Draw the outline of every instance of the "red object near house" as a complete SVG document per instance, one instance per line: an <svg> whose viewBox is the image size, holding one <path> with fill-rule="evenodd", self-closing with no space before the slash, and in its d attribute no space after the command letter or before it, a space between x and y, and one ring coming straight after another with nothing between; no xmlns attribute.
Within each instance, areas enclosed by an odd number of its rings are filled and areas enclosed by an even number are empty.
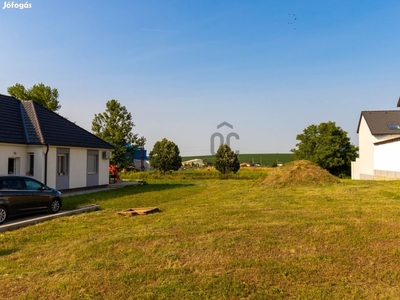
<svg viewBox="0 0 400 300"><path fill-rule="evenodd" d="M120 180L120 178L118 174L118 172L115 167L115 166L110 164L109 167L109 172L113 175L114 175L116 180Z"/></svg>

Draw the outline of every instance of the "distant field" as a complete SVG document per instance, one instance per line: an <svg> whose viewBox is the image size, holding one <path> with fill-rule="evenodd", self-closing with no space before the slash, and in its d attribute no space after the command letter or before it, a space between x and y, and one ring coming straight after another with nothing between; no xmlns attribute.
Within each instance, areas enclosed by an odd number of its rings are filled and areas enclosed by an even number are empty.
<svg viewBox="0 0 400 300"><path fill-rule="evenodd" d="M284 164L285 163L290 162L293 156L293 154L289 153L265 153L263 154L239 154L239 159L241 163L246 162L252 162L256 164L259 164L263 166L267 166L272 164L276 161L277 161ZM213 162L214 160L214 156L210 155L206 156L194 156L182 157L182 161L186 161L194 159L200 159L207 160Z"/></svg>

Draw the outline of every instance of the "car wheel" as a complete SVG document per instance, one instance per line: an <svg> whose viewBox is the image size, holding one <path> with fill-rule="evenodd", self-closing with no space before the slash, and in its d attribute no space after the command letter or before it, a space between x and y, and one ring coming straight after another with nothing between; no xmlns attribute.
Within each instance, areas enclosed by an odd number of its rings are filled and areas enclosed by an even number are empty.
<svg viewBox="0 0 400 300"><path fill-rule="evenodd" d="M4 223L4 222L7 218L7 210L3 207L0 206L0 224Z"/></svg>
<svg viewBox="0 0 400 300"><path fill-rule="evenodd" d="M60 199L53 199L48 208L49 213L56 213L60 210L61 206L61 202Z"/></svg>

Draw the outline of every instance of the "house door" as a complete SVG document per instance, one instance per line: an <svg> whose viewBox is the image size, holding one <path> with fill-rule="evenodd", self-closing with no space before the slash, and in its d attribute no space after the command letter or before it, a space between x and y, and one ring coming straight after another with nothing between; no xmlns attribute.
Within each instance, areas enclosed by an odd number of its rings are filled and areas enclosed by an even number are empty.
<svg viewBox="0 0 400 300"><path fill-rule="evenodd" d="M62 190L64 189L68 189L69 187L69 174L70 166L69 153L70 153L69 149L59 148L57 150L57 164L56 185L56 189Z"/></svg>
<svg viewBox="0 0 400 300"><path fill-rule="evenodd" d="M94 186L99 185L99 170L98 172L99 166L99 151L92 150L88 150L87 155L87 171L86 186Z"/></svg>

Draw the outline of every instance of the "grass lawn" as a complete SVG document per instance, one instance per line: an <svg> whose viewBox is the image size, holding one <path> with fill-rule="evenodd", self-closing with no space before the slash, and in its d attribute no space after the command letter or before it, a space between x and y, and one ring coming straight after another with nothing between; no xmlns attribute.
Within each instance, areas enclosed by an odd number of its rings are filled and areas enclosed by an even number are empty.
<svg viewBox="0 0 400 300"><path fill-rule="evenodd" d="M400 294L400 205L399 182L354 181L342 180L339 184L282 188L267 187L255 179L228 180L212 179L172 179L152 180L146 185L65 198L66 206L95 203L103 207L100 211L56 219L18 230L0 234L1 299L398 299ZM129 208L156 206L162 211L150 215L129 217L117 215L118 211Z"/></svg>

